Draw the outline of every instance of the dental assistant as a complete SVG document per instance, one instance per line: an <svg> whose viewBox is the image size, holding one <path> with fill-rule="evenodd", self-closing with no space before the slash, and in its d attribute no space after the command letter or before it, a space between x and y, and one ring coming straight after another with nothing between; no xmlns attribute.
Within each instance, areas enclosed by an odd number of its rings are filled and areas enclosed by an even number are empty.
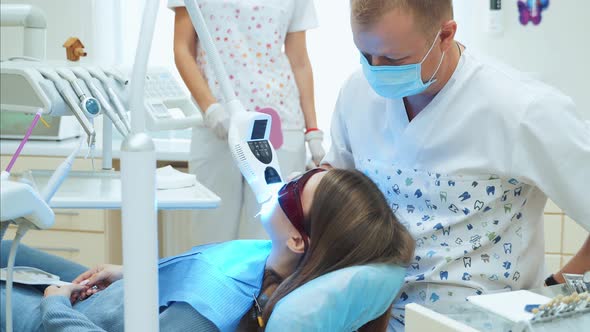
<svg viewBox="0 0 590 332"><path fill-rule="evenodd" d="M313 161L317 166L325 154L322 146L323 132L317 128L314 100L312 68L308 57L306 45L306 30L317 27L316 13L312 0L274 0L240 1L201 0L199 4L205 20L237 96L248 111L271 112L279 117L273 117L273 130L270 137L277 151L283 177L297 171L304 171L306 164L306 141ZM265 237L262 227L255 217L260 209L251 190L246 184L233 159L227 144L229 116L223 105L220 88L206 54L200 44L182 0L169 0L167 5L175 10L174 52L176 65L182 78L203 114L204 126L193 128L189 169L201 182L221 197L223 204L218 210L193 213L191 229L182 229L187 239L177 239L188 247L198 244L242 238L256 238ZM272 139L282 134L283 146L277 146L278 140ZM281 129L274 129L280 123Z"/></svg>
<svg viewBox="0 0 590 332"><path fill-rule="evenodd" d="M590 181L590 125L582 119L571 99L560 92L513 69L487 59L454 40L458 25L453 19L452 0L351 0L351 23L355 43L360 52L362 70L352 75L341 89L332 122L332 146L323 162L327 167L359 169L373 179L384 193L397 217L408 229L416 241L416 255L407 272L406 284L394 306L390 329L403 330L404 305L411 302L432 303L443 300L464 301L466 296L501 290L513 290L540 287L548 276L544 266L543 210L548 196L584 228L590 231L590 206L588 196ZM547 283L563 282L561 272L582 273L590 269L590 240L587 240L579 252L563 269L547 279Z"/></svg>

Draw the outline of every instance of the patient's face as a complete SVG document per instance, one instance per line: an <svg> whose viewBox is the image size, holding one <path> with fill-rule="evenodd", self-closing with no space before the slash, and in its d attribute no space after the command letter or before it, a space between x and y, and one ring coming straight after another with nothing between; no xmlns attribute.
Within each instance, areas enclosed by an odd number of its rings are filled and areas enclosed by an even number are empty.
<svg viewBox="0 0 590 332"><path fill-rule="evenodd" d="M262 224L273 243L277 245L284 244L294 234L298 234L298 232L287 217L286 215L279 205L278 200L275 199L268 203L272 205L265 207L271 211L265 215L262 215ZM313 175L306 184L301 195L301 202L304 214L307 217L311 208L316 188L323 177L328 172L321 172Z"/></svg>

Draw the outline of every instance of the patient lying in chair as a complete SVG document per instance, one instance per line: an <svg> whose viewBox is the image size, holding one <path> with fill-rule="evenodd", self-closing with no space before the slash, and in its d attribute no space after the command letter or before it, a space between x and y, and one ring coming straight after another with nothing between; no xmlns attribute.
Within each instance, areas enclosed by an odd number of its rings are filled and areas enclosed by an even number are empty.
<svg viewBox="0 0 590 332"><path fill-rule="evenodd" d="M414 242L408 232L395 218L381 193L371 180L357 171L339 170L325 171L316 168L286 184L280 191L267 216L263 216L263 224L270 237L270 241L239 240L196 247L184 254L160 260L159 268L160 330L165 331L261 331L281 300L304 284L335 271L355 266L378 263L388 265L407 265L413 256ZM89 270L74 263L22 246L18 252L16 265L35 267L59 275L62 280L72 281L72 285L47 287L43 291L36 287L15 284L13 305L15 331L123 331L123 283L122 266L102 265ZM361 330L385 332L390 312L383 308L380 315L363 320ZM7 240L2 246L2 266L6 265L7 245L11 245ZM2 308L5 301L5 286L2 282ZM404 278L399 278L400 286Z"/></svg>

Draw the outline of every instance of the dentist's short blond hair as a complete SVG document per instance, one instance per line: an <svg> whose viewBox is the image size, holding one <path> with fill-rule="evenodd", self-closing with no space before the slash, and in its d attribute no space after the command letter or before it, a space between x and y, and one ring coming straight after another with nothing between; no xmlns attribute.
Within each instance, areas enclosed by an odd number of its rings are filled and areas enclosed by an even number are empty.
<svg viewBox="0 0 590 332"><path fill-rule="evenodd" d="M355 24L370 25L377 22L381 17L392 10L397 9L405 11L413 15L415 20L418 25L425 33L432 34L438 30L443 22L453 19L453 7L452 0L351 0L351 18Z"/></svg>

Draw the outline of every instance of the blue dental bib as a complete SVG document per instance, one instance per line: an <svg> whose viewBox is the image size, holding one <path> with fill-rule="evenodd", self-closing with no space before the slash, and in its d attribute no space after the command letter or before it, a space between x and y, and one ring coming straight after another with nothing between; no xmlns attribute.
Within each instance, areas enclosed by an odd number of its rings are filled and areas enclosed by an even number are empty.
<svg viewBox="0 0 590 332"><path fill-rule="evenodd" d="M253 303L253 295L258 296L262 283L265 264L271 249L271 242L262 240L238 240L215 244L209 244L195 247L186 253L176 256L162 259L159 264L159 307L168 306L174 302L186 302L201 314L212 322L222 331L234 331L244 315L251 307Z"/></svg>

